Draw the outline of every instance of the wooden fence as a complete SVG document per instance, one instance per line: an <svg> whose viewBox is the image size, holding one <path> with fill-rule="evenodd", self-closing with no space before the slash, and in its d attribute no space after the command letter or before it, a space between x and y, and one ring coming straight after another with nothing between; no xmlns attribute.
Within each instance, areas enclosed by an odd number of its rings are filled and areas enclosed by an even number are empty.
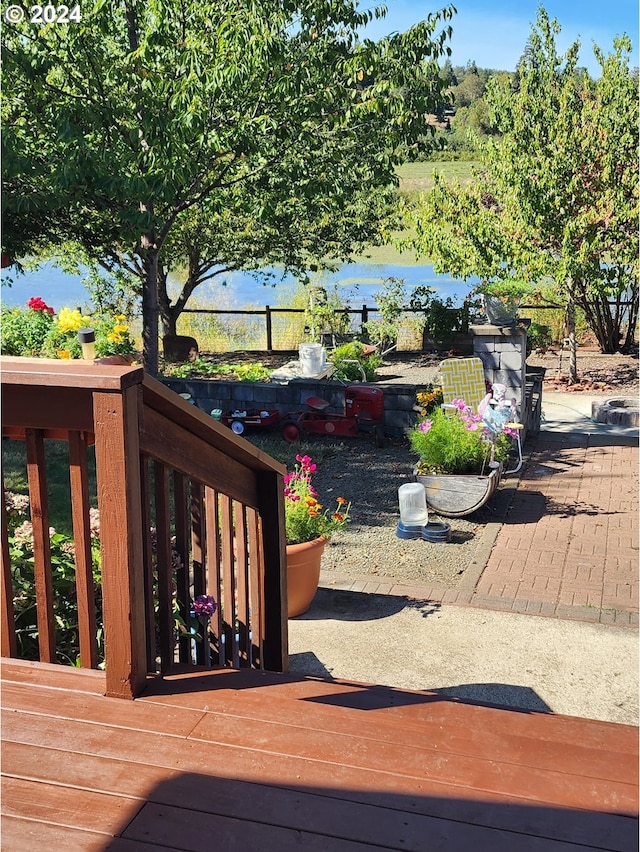
<svg viewBox="0 0 640 852"><path fill-rule="evenodd" d="M147 678L202 663L283 671L287 668L287 616L283 490L284 467L183 400L139 369L54 360L2 358L2 436L25 441L34 555L34 576L39 656L41 662L57 662L45 444L52 439L68 441L79 637L80 666L95 668L98 664L97 632L103 628L107 694L131 699L140 693ZM1 656L17 656L12 570L6 514L2 515ZM100 524L101 585L95 588L91 562L88 457L94 451ZM213 595L219 606L209 625L193 620L193 601L199 594ZM178 629L179 623L196 626L198 638ZM96 616L96 596L103 602Z"/></svg>

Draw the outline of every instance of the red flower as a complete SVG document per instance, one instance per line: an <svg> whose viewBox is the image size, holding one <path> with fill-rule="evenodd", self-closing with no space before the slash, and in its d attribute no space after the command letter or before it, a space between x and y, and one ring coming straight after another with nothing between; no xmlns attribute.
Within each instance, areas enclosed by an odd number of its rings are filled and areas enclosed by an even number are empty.
<svg viewBox="0 0 640 852"><path fill-rule="evenodd" d="M27 307L35 311L39 311L48 313L52 315L55 313L54 309L48 306L43 300L40 296L36 297L31 297L27 303Z"/></svg>

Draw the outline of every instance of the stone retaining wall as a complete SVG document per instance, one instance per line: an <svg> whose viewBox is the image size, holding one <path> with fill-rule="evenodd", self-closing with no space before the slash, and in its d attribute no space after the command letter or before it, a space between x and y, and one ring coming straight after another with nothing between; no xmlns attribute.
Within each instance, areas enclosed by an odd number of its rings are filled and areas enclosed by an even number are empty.
<svg viewBox="0 0 640 852"><path fill-rule="evenodd" d="M190 395L197 407L209 414L215 409L229 410L276 409L283 415L293 411L304 411L309 397L319 397L328 401L334 411L344 413L344 384L328 380L296 379L287 384L164 378L163 383L177 393ZM416 386L412 384L396 384L374 383L384 394L384 422L385 434L389 437L402 437L406 429L415 423L416 415L412 408L416 402Z"/></svg>

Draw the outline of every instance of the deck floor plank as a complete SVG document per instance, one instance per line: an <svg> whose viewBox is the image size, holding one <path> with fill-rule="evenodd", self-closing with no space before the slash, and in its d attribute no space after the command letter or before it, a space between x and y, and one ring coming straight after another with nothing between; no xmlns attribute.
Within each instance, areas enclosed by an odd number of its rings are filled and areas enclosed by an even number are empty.
<svg viewBox="0 0 640 852"><path fill-rule="evenodd" d="M59 666L3 664L2 714L3 848L14 850L40 848L94 850L209 849L206 838L216 838L216 849L299 850L346 852L368 849L443 850L562 852L595 849L628 852L638 848L637 730L629 727L540 714L528 714L471 705L437 696L352 684L249 673L220 672L150 684L146 697L135 702L105 698L93 672L76 680Z"/></svg>

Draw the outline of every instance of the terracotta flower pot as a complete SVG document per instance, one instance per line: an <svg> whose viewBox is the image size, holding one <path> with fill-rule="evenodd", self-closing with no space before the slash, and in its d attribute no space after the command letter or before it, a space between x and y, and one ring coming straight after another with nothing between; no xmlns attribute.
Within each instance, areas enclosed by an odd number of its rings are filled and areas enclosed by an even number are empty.
<svg viewBox="0 0 640 852"><path fill-rule="evenodd" d="M287 575L288 617L290 618L300 615L308 609L318 588L321 558L327 539L321 537L314 540L297 544L287 545L286 549L287 559Z"/></svg>

